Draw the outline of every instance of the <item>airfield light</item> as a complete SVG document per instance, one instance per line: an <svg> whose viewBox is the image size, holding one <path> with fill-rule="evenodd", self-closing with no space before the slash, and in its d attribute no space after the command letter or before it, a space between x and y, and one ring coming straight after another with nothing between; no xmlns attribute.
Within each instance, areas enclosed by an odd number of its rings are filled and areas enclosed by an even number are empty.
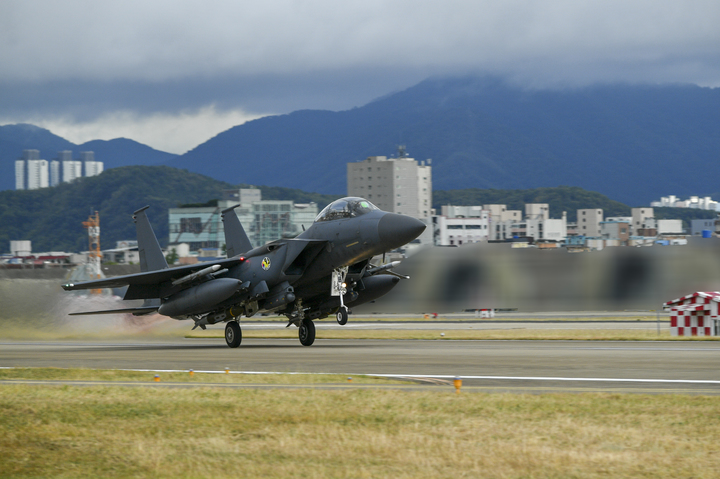
<svg viewBox="0 0 720 479"><path fill-rule="evenodd" d="M352 382L353 380L353 378L352 377L348 377L347 380L348 382Z"/></svg>
<svg viewBox="0 0 720 479"><path fill-rule="evenodd" d="M229 368L226 367L225 369L225 373L228 374L229 374L230 371Z"/></svg>
<svg viewBox="0 0 720 479"><path fill-rule="evenodd" d="M160 382L160 377L157 373L154 377L154 381L156 382Z"/></svg>
<svg viewBox="0 0 720 479"><path fill-rule="evenodd" d="M458 394L460 393L460 389L462 385L462 379L459 377L455 377L453 383L456 389L456 393Z"/></svg>
<svg viewBox="0 0 720 479"><path fill-rule="evenodd" d="M194 372L193 369L190 369L189 372L189 376L192 377L194 376Z"/></svg>

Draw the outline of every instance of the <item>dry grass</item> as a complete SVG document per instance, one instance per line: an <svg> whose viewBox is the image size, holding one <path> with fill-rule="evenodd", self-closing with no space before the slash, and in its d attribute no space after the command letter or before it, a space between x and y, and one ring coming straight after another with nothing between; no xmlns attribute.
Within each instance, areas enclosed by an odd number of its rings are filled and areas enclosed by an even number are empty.
<svg viewBox="0 0 720 479"><path fill-rule="evenodd" d="M667 395L550 394L546 395L455 394L446 390L439 392L355 390L351 391L183 389L99 387L52 387L4 385L0 389L0 477L338 477L361 478L388 477L486 477L491 478L632 477L715 478L720 468L720 398Z"/></svg>
<svg viewBox="0 0 720 479"><path fill-rule="evenodd" d="M156 373L161 382L207 384L262 384L303 385L347 383L348 375L332 374L291 374L287 373L277 374L219 373L204 373L194 372L192 376L187 372L164 372L116 370L107 370L76 368L9 368L0 370L0 380L38 380L81 381L104 381L141 382L149 383L154 381ZM407 382L386 379L382 378L358 375L352 377L353 384L403 384Z"/></svg>
<svg viewBox="0 0 720 479"><path fill-rule="evenodd" d="M445 331L437 330L369 330L361 329L325 330L318 327L316 339L391 339L400 340L404 339L425 340L579 340L630 341L645 340L649 341L664 340L674 340L685 341L692 340L719 341L720 337L672 337L668 331L662 331L659 335L656 330L632 329L536 329L538 330L520 328L514 329L473 329L457 330L449 329ZM243 339L254 338L297 338L297 328L292 327L285 329L267 329L263 330L243 329ZM184 337L188 338L224 338L223 331L215 329L203 331L194 331Z"/></svg>

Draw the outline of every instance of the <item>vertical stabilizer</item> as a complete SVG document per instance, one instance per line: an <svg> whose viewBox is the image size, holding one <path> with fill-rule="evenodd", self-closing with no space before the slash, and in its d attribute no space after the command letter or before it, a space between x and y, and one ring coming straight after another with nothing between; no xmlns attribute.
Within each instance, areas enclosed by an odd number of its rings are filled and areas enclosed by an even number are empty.
<svg viewBox="0 0 720 479"><path fill-rule="evenodd" d="M137 237L141 269L142 272L153 271L169 268L159 244L145 212L149 205L134 212L133 217L136 223Z"/></svg>
<svg viewBox="0 0 720 479"><path fill-rule="evenodd" d="M222 211L222 220L224 224L224 228L226 248L227 257L229 258L249 251L253 248L248 237L233 209L240 205L235 206Z"/></svg>

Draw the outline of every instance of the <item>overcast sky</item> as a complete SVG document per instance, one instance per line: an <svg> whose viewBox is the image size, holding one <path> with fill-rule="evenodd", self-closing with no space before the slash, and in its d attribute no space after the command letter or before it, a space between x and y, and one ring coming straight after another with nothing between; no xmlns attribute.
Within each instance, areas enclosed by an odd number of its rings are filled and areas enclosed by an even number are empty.
<svg viewBox="0 0 720 479"><path fill-rule="evenodd" d="M0 124L26 122L47 128L73 142L128 137L165 151L183 153L226 129L253 118L306 108L340 110L362 105L382 95L404 89L428 77L471 73L499 75L532 88L573 86L602 82L680 82L720 87L720 2L716 0L528 1L437 0L195 1L0 0Z"/></svg>

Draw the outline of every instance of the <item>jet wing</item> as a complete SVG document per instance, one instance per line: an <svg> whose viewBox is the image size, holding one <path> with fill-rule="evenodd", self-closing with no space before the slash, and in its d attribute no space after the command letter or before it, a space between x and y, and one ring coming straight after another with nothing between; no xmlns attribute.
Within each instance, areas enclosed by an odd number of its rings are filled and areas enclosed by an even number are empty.
<svg viewBox="0 0 720 479"><path fill-rule="evenodd" d="M239 257L234 257L217 261L190 265L145 272L79 283L70 283L62 285L63 289L67 291L107 288L117 288L127 286L158 286L162 283L173 281L184 277L213 265L219 265L223 268L229 268L237 265L245 261ZM142 298L130 298L126 297L125 299L144 299Z"/></svg>

